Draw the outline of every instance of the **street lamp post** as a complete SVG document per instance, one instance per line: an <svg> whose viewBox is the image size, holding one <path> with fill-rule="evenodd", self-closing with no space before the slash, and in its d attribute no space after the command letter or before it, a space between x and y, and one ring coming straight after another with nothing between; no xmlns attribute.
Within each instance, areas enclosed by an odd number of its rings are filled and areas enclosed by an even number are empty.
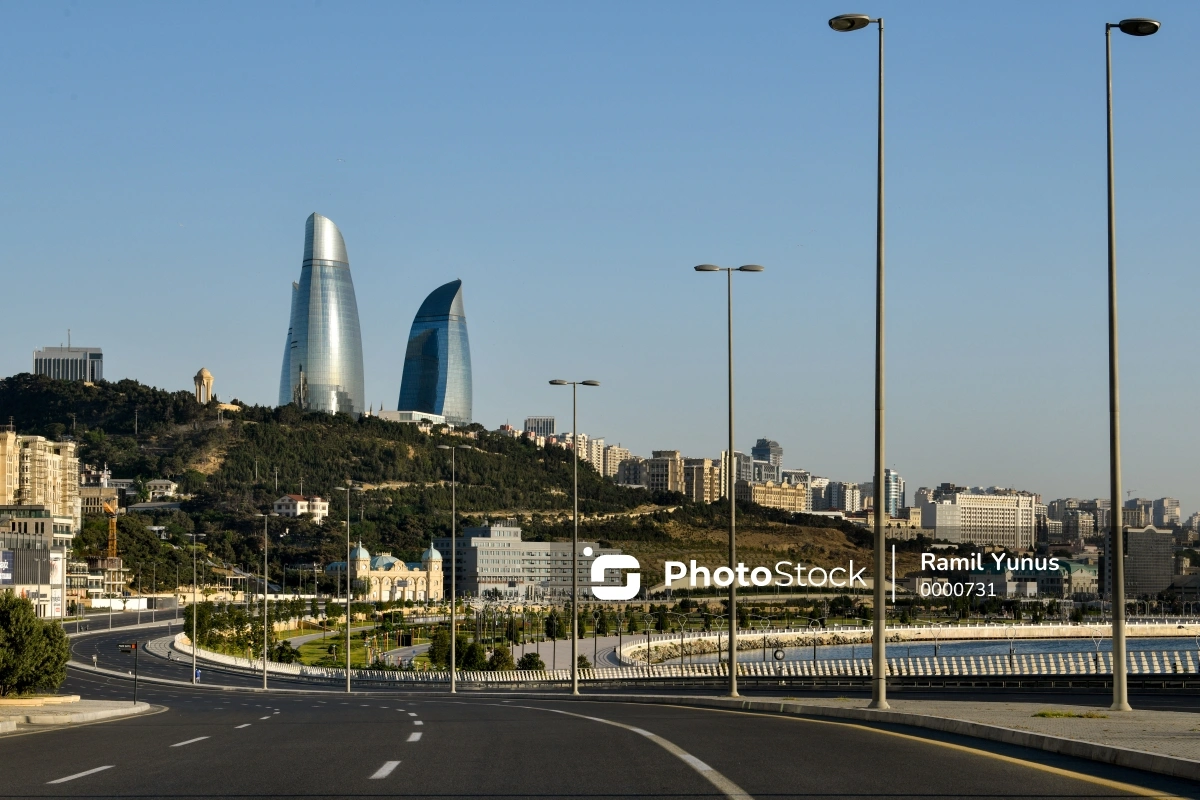
<svg viewBox="0 0 1200 800"><path fill-rule="evenodd" d="M875 22L878 28L877 152L876 301L875 439L874 480L874 560L872 664L872 708L886 709L890 707L886 698L886 654L885 650L886 620L884 576L885 572L885 537L884 526L886 510L884 503L886 473L884 464L885 420L884 346L885 342L884 313L884 30L884 18L872 19L866 14L843 14L828 20L830 28L838 32L857 31Z"/></svg>
<svg viewBox="0 0 1200 800"><path fill-rule="evenodd" d="M196 540L196 534L194 530L191 533L192 539L193 583L192 625L191 648L193 657L192 662L192 683L197 684L197 650L198 646L197 635L197 619L198 615L197 596Z"/></svg>
<svg viewBox="0 0 1200 800"><path fill-rule="evenodd" d="M746 265L736 268L724 268L709 264L694 267L696 272L725 272L727 276L728 404L728 454L726 470L728 483L727 488L730 507L729 548L729 569L736 571L736 493L737 463L734 446L734 413L732 276L732 272L762 272L764 268L758 265ZM731 621L729 644L729 697L738 697L737 672L736 588L737 584L736 576L731 576L729 587L729 613Z"/></svg>
<svg viewBox="0 0 1200 800"><path fill-rule="evenodd" d="M1160 23L1152 19L1132 18L1116 23L1106 23L1107 152L1108 320L1110 413L1110 439L1111 529L1108 556L1112 580L1113 701L1110 709L1121 711L1132 710L1128 701L1126 651L1124 565L1124 548L1120 451L1117 303L1113 126L1111 32L1114 27L1132 36L1149 36L1159 31Z"/></svg>
<svg viewBox="0 0 1200 800"><path fill-rule="evenodd" d="M264 545L263 578L264 599L263 606L263 622L264 626L263 641L263 690L267 689L268 678L267 674L269 637L268 596L269 589L268 562L268 513L255 515L264 519Z"/></svg>
<svg viewBox="0 0 1200 800"><path fill-rule="evenodd" d="M577 421L577 387L581 385L586 386L599 387L599 382L594 380L572 381L557 379L549 381L550 385L561 386L569 384L572 388L573 487L574 507L574 521L572 541L572 602L571 607L572 625L571 674L572 694L578 695L578 540L579 516L578 487L579 435Z"/></svg>
<svg viewBox="0 0 1200 800"><path fill-rule="evenodd" d="M351 552L350 537L351 491L362 491L360 487L355 487L348 482L346 486L336 488L345 492L347 506L346 519L346 560L345 564L346 584L346 688L347 695L351 692L351 610L352 596L350 572L350 556Z"/></svg>
<svg viewBox="0 0 1200 800"><path fill-rule="evenodd" d="M446 445L438 445L438 449L450 451L452 471L452 529L450 543L451 558L450 563L450 582L451 586L450 601L450 649L449 653L450 693L456 693L456 449L474 449L466 445L461 445L457 448Z"/></svg>

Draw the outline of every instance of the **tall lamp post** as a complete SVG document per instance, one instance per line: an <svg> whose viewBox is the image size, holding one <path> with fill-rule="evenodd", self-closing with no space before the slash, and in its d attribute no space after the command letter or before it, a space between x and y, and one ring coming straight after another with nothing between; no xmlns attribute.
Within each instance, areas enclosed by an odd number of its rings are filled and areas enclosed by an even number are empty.
<svg viewBox="0 0 1200 800"><path fill-rule="evenodd" d="M470 450L474 448L467 445L460 445L456 448L448 445L438 445L438 449L449 451L451 455L452 477L452 529L450 541L450 550L451 554L450 565L450 645L449 658L450 680L450 693L456 693L456 449Z"/></svg>
<svg viewBox="0 0 1200 800"><path fill-rule="evenodd" d="M268 595L269 591L268 574L268 521L269 513L255 515L264 519L264 544L263 577L264 598L263 605L263 622L264 626L263 643L263 689L267 689L268 676L267 674L269 638Z"/></svg>
<svg viewBox="0 0 1200 800"><path fill-rule="evenodd" d="M725 272L727 277L728 396L728 431L727 488L730 505L729 549L729 569L736 571L736 493L737 463L734 446L734 405L733 350L732 285L732 275L733 271L754 273L765 271L762 266L750 264L735 268L723 268L708 263L694 268L698 272ZM729 588L729 613L731 621L729 643L729 697L738 697L737 673L736 576L732 576Z"/></svg>
<svg viewBox="0 0 1200 800"><path fill-rule="evenodd" d="M838 32L857 31L875 22L878 28L877 157L876 299L875 439L874 470L874 562L872 664L872 708L886 709L890 707L886 698L886 661L885 640L886 618L884 577L885 573L885 545L884 518L886 511L884 503L886 476L884 462L885 429L884 332L884 106L884 18L872 19L866 14L843 14L828 20L829 27Z"/></svg>
<svg viewBox="0 0 1200 800"><path fill-rule="evenodd" d="M193 657L192 662L192 683L197 684L197 650L198 646L197 635L197 619L198 615L197 594L196 540L196 534L194 530L191 533L192 539L193 583L192 623L191 648Z"/></svg>
<svg viewBox="0 0 1200 800"><path fill-rule="evenodd" d="M572 381L557 379L549 381L550 385L559 386L571 385L572 390L573 485L574 505L574 521L572 541L572 602L571 606L572 618L572 639L571 672L572 694L578 695L578 540L579 517L578 486L579 437L577 423L577 386L599 387L599 382L594 380Z"/></svg>
<svg viewBox="0 0 1200 800"><path fill-rule="evenodd" d="M346 584L346 693L351 693L351 630L351 611L352 595L350 569L351 542L350 535L351 491L362 491L361 487L356 487L347 481L347 486L337 488L345 492L347 508L346 517L346 560L345 564Z"/></svg>
<svg viewBox="0 0 1200 800"><path fill-rule="evenodd" d="M1126 652L1124 564L1124 548L1120 451L1117 305L1113 124L1111 32L1114 27L1127 34L1140 37L1157 33L1160 27L1159 21L1143 18L1129 18L1116 23L1106 23L1107 144L1108 280L1108 340L1109 348L1111 531L1108 558L1112 579L1112 599L1113 695L1112 710L1125 711L1132 710L1128 701Z"/></svg>

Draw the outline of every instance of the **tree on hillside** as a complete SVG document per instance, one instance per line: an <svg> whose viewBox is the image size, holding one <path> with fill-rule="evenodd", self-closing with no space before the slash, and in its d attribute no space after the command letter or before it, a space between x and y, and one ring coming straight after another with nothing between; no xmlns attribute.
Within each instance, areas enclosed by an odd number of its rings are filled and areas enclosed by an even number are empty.
<svg viewBox="0 0 1200 800"><path fill-rule="evenodd" d="M0 594L0 696L7 696L56 691L66 677L66 664L69 658L69 645L66 635L58 624L38 619L32 604L29 600L17 597L11 589Z"/></svg>

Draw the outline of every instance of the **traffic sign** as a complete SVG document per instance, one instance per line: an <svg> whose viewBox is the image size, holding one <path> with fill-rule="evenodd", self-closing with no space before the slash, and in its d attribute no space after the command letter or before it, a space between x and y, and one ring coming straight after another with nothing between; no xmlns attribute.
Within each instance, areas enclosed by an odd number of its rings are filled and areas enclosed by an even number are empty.
<svg viewBox="0 0 1200 800"><path fill-rule="evenodd" d="M776 649L773 653L773 657L777 660L783 660L785 657L785 651L782 649Z"/></svg>
<svg viewBox="0 0 1200 800"><path fill-rule="evenodd" d="M119 643L118 647L121 652L129 653L134 651L137 649L137 645L136 641L131 643Z"/></svg>

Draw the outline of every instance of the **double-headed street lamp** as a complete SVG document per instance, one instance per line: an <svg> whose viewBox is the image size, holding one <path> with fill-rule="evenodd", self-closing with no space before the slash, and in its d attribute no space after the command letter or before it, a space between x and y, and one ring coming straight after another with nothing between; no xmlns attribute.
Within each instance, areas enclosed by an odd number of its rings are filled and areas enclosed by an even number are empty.
<svg viewBox="0 0 1200 800"><path fill-rule="evenodd" d="M572 616L572 643L571 670L572 694L579 695L578 684L578 540L579 516L578 487L579 436L577 422L577 386L599 387L599 382L594 380L570 381L556 379L549 381L550 385L559 386L571 385L572 389L573 486L574 490L574 523L572 541L572 602L571 606Z"/></svg>
<svg viewBox="0 0 1200 800"><path fill-rule="evenodd" d="M886 476L884 462L885 423L884 360L884 141L884 22L882 18L874 19L864 14L843 14L828 20L829 27L838 32L857 31L875 22L878 27L877 159L876 296L875 440L874 477L874 568L872 662L872 695L871 708L889 709L886 697L885 610L885 544L884 517L887 512L884 501Z"/></svg>
<svg viewBox="0 0 1200 800"><path fill-rule="evenodd" d="M1106 23L1107 144L1108 276L1108 310L1110 421L1110 442L1111 530L1108 557L1112 579L1113 700L1111 710L1130 711L1127 688L1124 571L1124 548L1120 451L1116 260L1112 87L1111 30L1115 28L1132 36L1148 36L1158 32L1161 23L1147 18L1130 18L1117 23Z"/></svg>
<svg viewBox="0 0 1200 800"><path fill-rule="evenodd" d="M737 569L735 536L736 526L736 496L737 462L734 446L734 412L732 278L732 272L763 272L764 268L758 265L745 265L735 268L723 268L708 263L694 267L697 272L725 272L727 276L727 327L728 349L728 446L726 465L728 497L730 504L729 551L729 567L732 571ZM737 676L737 631L735 622L731 627L729 643L729 697L738 697ZM736 620L736 579L731 579L729 586L729 614L731 620Z"/></svg>
<svg viewBox="0 0 1200 800"><path fill-rule="evenodd" d="M452 477L452 529L450 541L450 550L451 554L450 565L450 645L449 658L450 680L450 693L456 693L456 453L457 449L469 450L474 449L468 445L460 445L456 448L448 445L438 445L438 449L449 451L451 455Z"/></svg>
<svg viewBox="0 0 1200 800"><path fill-rule="evenodd" d="M352 596L350 572L351 561L350 526L351 502L351 491L362 491L361 487L354 486L348 481L346 486L336 488L345 492L347 506L346 521L346 560L345 564L346 586L346 693L351 693L351 608Z"/></svg>

